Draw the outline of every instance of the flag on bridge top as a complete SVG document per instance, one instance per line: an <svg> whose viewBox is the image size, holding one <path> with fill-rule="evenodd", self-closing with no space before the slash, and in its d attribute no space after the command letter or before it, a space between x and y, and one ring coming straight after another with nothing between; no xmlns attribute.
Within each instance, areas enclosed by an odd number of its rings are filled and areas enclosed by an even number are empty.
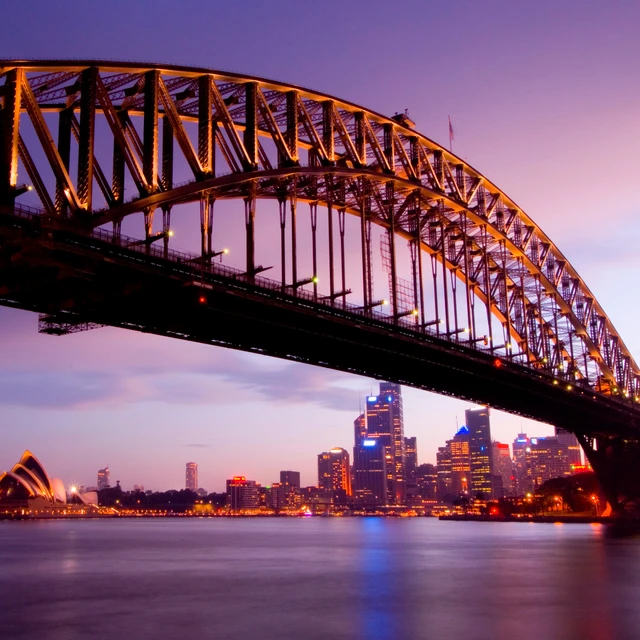
<svg viewBox="0 0 640 640"><path fill-rule="evenodd" d="M451 152L452 148L452 142L455 138L454 136L454 132L450 116L448 116L449 135L450 149Z"/></svg>

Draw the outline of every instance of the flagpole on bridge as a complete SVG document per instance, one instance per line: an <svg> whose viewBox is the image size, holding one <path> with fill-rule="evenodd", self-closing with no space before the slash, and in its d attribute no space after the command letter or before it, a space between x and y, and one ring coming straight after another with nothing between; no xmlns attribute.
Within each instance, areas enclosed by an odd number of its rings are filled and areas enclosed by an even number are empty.
<svg viewBox="0 0 640 640"><path fill-rule="evenodd" d="M452 125L451 119L449 114L448 118L449 136L449 141L450 151L452 154L452 142L454 139L454 131Z"/></svg>

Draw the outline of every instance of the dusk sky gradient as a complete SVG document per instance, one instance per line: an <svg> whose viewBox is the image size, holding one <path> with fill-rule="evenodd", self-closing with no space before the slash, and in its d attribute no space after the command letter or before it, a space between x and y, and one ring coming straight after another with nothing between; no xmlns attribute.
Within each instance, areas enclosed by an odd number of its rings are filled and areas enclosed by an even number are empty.
<svg viewBox="0 0 640 640"><path fill-rule="evenodd" d="M387 2L335 1L211 2L148 0L55 3L27 1L7 4L0 28L0 58L114 59L197 66L267 77L325 92L388 115L407 108L419 131L442 144L448 144L448 115L456 132L453 151L505 191L548 234L583 277L636 357L640 357L637 285L640 274L640 169L637 150L640 142L640 3L617 1L529 1ZM201 487L222 492L225 479L239 473L267 485L277 480L280 469L301 470L303 485L316 483L316 454L336 446L353 449L353 426L361 398L377 387L376 381L259 356L109 328L59 338L38 335L36 314L0 308L0 471L11 468L25 448L33 450L51 474L68 482L95 485L97 469L108 465L126 490L136 483L157 490L183 487L186 461L198 462ZM406 436L417 436L419 462L435 462L435 452L463 421L469 404L404 387ZM491 430L495 439L510 443L521 428L531 435L547 435L553 428L494 411Z"/></svg>

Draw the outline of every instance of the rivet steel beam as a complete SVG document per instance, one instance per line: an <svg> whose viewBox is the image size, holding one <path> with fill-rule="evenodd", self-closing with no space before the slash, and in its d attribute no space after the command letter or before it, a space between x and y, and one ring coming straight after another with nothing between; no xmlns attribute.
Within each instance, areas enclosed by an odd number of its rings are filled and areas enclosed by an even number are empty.
<svg viewBox="0 0 640 640"><path fill-rule="evenodd" d="M210 75L202 75L198 81L198 156L203 173L211 175L215 175L215 139L213 115L213 103L211 85L213 80Z"/></svg>
<svg viewBox="0 0 640 640"><path fill-rule="evenodd" d="M144 96L143 149L143 169L146 182L151 193L155 193L158 189L158 108L160 73L156 70L150 70L145 75Z"/></svg>
<svg viewBox="0 0 640 640"><path fill-rule="evenodd" d="M7 73L4 87L3 108L0 112L0 200L3 206L13 207L14 197L14 191L17 183L19 155L18 151L19 139L19 125L21 106L21 92L24 73L22 69L17 68L11 70Z"/></svg>
<svg viewBox="0 0 640 640"><path fill-rule="evenodd" d="M79 202L83 209L90 211L92 207L92 197L94 162L95 107L96 103L96 78L99 71L94 67L90 67L81 73L80 82L81 86L78 158L78 170L77 189Z"/></svg>

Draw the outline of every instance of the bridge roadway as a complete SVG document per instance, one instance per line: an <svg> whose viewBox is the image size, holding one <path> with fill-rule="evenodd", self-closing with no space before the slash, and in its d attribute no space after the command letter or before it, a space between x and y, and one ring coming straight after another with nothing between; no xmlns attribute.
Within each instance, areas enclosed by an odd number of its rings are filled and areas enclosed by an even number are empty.
<svg viewBox="0 0 640 640"><path fill-rule="evenodd" d="M279 282L256 276L251 277L221 264L197 265L196 256L139 245L122 235L117 244L113 235L101 229L78 234L78 226L53 217L30 213L26 208L0 214L1 237L0 304L45 314L44 328L65 325L70 332L95 325L107 325L269 355L394 382L464 399L565 428L591 438L621 435L634 440L640 432L640 411L627 401L561 382L545 371L536 371L461 340L447 340L426 329L418 329L410 318L398 320L351 305L334 304L300 288L283 290Z"/></svg>

